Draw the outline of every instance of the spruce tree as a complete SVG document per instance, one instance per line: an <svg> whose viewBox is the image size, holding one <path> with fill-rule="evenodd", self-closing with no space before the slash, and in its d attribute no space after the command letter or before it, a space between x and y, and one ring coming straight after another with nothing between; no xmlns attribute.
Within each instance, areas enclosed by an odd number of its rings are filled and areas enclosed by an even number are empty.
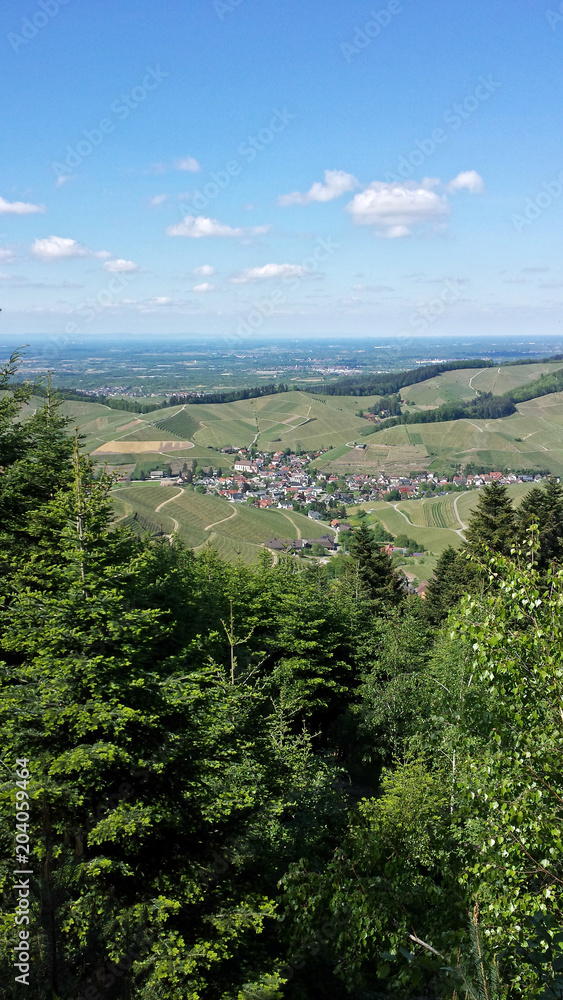
<svg viewBox="0 0 563 1000"><path fill-rule="evenodd" d="M468 552L477 555L482 554L484 546L498 553L508 555L515 541L516 535L516 516L506 486L493 482L480 490L477 507L472 515L465 535L466 541L465 547Z"/></svg>
<svg viewBox="0 0 563 1000"><path fill-rule="evenodd" d="M517 525L519 540L522 545L526 546L530 526L534 523L539 527L539 539L540 549L538 555L538 568L545 570L554 561L560 563L563 558L563 485L551 477L542 488L535 487L525 496L517 512Z"/></svg>
<svg viewBox="0 0 563 1000"><path fill-rule="evenodd" d="M481 575L475 563L468 559L465 552L456 551L452 546L448 546L441 554L437 563L434 576L427 589L425 600L425 608L429 619L433 624L438 625L447 617L449 611L456 605L463 595L474 591L480 584Z"/></svg>
<svg viewBox="0 0 563 1000"><path fill-rule="evenodd" d="M400 580L393 570L391 559L381 548L380 543L376 541L373 531L367 525L363 524L355 530L350 541L350 552L356 562L358 578L365 594L372 599L385 604L395 604L400 601L404 593Z"/></svg>

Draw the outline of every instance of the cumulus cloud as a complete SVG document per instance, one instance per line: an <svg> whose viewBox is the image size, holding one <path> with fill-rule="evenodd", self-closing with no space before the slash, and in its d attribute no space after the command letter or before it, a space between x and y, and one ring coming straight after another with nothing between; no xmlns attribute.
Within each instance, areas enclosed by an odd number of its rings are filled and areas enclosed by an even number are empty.
<svg viewBox="0 0 563 1000"><path fill-rule="evenodd" d="M168 236L182 236L190 238L219 237L237 237L242 238L266 234L269 230L270 226L244 227L231 227L216 220L202 216L187 215L180 224L167 227L166 232Z"/></svg>
<svg viewBox="0 0 563 1000"><path fill-rule="evenodd" d="M152 207L158 207L164 203L167 199L169 195L163 193L153 197L149 199L149 205Z"/></svg>
<svg viewBox="0 0 563 1000"><path fill-rule="evenodd" d="M44 260L52 260L82 257L92 257L102 259L111 258L111 254L107 251L92 251L83 246L75 240L56 236L50 236L43 239L36 239L32 246L32 253L37 257Z"/></svg>
<svg viewBox="0 0 563 1000"><path fill-rule="evenodd" d="M193 291L195 292L202 293L211 292L215 290L216 286L211 283L205 282L200 284L193 286Z"/></svg>
<svg viewBox="0 0 563 1000"><path fill-rule="evenodd" d="M215 275L216 272L214 267L210 265L203 265L194 269L194 274L199 276L203 276L207 277Z"/></svg>
<svg viewBox="0 0 563 1000"><path fill-rule="evenodd" d="M315 202L327 202L339 197L343 194L351 191L359 186L357 179L352 175L343 171L335 170L324 171L325 183L315 181L307 193L302 193L297 191L279 196L278 202L281 207L295 204L306 205Z"/></svg>
<svg viewBox="0 0 563 1000"><path fill-rule="evenodd" d="M192 157L185 157L176 161L174 165L174 169L181 171L196 172L200 172L201 168L197 160Z"/></svg>
<svg viewBox="0 0 563 1000"><path fill-rule="evenodd" d="M450 211L448 195L466 190L473 194L481 193L484 189L483 179L475 170L461 172L450 183L444 183L437 178L425 178L421 181L374 181L365 189L356 194L346 207L355 225L368 225L373 227L377 236L385 238L403 238L411 235L416 229L442 226Z"/></svg>
<svg viewBox="0 0 563 1000"><path fill-rule="evenodd" d="M10 202L1 197L0 198L0 214L17 214L19 215L35 213L41 213L45 212L45 207L41 205L37 205L20 201Z"/></svg>
<svg viewBox="0 0 563 1000"><path fill-rule="evenodd" d="M246 269L230 279L232 283L239 284L250 283L274 278L295 277L304 277L308 272L302 265L282 264L269 263L261 267L250 268Z"/></svg>
<svg viewBox="0 0 563 1000"><path fill-rule="evenodd" d="M374 181L368 188L358 193L346 207L355 225L367 225L375 227L377 235L389 238L401 238L411 234L413 227L439 222L450 212L446 198L438 194L432 187L407 181L403 183L395 182L391 183Z"/></svg>
<svg viewBox="0 0 563 1000"><path fill-rule="evenodd" d="M474 170L460 172L447 186L448 192L456 192L462 190L466 190L473 194L483 193L484 189L484 183L482 177Z"/></svg>
<svg viewBox="0 0 563 1000"><path fill-rule="evenodd" d="M141 270L140 266L131 261L123 259L108 260L103 266L105 270L115 273L126 272L137 272Z"/></svg>

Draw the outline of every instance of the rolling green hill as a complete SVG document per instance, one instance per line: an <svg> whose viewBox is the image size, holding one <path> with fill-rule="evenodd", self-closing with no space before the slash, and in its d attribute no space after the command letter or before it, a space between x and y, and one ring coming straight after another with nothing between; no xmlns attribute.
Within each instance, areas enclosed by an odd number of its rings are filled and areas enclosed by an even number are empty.
<svg viewBox="0 0 563 1000"><path fill-rule="evenodd" d="M373 427L358 414L361 407L365 412L378 397L324 396L297 390L224 404L180 405L146 414L132 414L89 401L67 401L63 407L84 436L84 447L97 462L137 472L194 459L199 465L229 468L234 460L219 450L228 445L257 447L267 451L299 448L305 451L331 449L314 463L317 470L328 469L344 474L356 472L402 474L418 471L452 472L469 463L483 469L544 470L563 476L563 393L553 393L518 404L515 414L496 420L465 419L428 424L416 423L395 426L364 436ZM192 548L211 543L227 557L252 562L258 558L263 542L272 537L287 539L321 532L304 516L290 512L232 505L223 499L153 484L119 485L114 492L117 517L127 518L135 511L170 534L175 532ZM471 493L396 504L367 504L393 535L406 530L429 550L426 576L431 575L433 562L448 544L461 545L463 526L478 496ZM545 373L561 367L561 362L452 371L405 389L404 396L422 409L458 399L474 399L477 391L498 393L524 386ZM354 449L353 442L366 443L365 451ZM515 499L529 487L514 488ZM27 409L29 413L41 400L32 400Z"/></svg>
<svg viewBox="0 0 563 1000"><path fill-rule="evenodd" d="M152 483L138 483L130 486L118 484L112 492L118 521L124 520L137 511L168 534L176 534L188 546L198 549L209 543L228 559L241 559L246 562L255 562L264 550L263 543L274 537L287 540L304 537L310 538L333 532L327 525L319 525L305 516L292 511L262 510L242 504L234 505L223 498L199 494L192 490Z"/></svg>

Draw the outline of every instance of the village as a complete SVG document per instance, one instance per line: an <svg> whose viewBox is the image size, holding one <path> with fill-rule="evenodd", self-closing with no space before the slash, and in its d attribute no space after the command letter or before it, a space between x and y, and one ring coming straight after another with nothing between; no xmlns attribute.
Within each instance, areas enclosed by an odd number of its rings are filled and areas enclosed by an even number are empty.
<svg viewBox="0 0 563 1000"><path fill-rule="evenodd" d="M394 503L402 500L423 498L479 488L494 481L504 485L542 481L542 475L507 473L496 471L445 476L423 470L408 477L383 473L340 474L315 470L314 463L324 455L322 451L297 454L288 450L271 453L226 446L222 451L226 455L235 455L232 471L225 472L220 468L201 468L194 459L189 469L186 461L176 477L171 469L150 471L150 479L182 486L190 486L201 492L222 497L229 502L251 504L260 509L290 509L307 515L312 520L336 523L346 516L347 507L373 501L385 500Z"/></svg>

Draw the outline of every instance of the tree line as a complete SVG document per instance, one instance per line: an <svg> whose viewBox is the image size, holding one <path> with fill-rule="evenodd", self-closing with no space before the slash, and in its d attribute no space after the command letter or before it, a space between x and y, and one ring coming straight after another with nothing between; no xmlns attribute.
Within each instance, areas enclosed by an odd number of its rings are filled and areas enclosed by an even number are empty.
<svg viewBox="0 0 563 1000"><path fill-rule="evenodd" d="M1 996L58 1000L384 1000L388 998L556 998L563 990L562 711L563 496L560 483L534 488L515 511L503 486L484 487L461 549L444 552L424 602L395 573L377 535L365 524L352 534L349 554L304 570L296 560L263 556L258 566L225 563L211 546L196 554L174 539L146 537L113 521L110 475L95 477L50 388L41 409L21 419L31 388L16 385L17 356L0 373L0 688ZM16 761L27 760L30 822L21 823L18 844L29 843L29 986L14 984L16 803L26 796L16 783Z"/></svg>
<svg viewBox="0 0 563 1000"><path fill-rule="evenodd" d="M186 403L195 404L228 403L246 399L258 398L280 392L288 392L288 386L283 383L272 383L265 385L224 391L208 392L184 392L172 394L169 398L159 403L145 403L135 399L95 394L79 390L60 390L60 397L66 400L83 401L94 401L114 409L138 413L148 413ZM34 387L36 395L44 397L45 389L38 385Z"/></svg>

